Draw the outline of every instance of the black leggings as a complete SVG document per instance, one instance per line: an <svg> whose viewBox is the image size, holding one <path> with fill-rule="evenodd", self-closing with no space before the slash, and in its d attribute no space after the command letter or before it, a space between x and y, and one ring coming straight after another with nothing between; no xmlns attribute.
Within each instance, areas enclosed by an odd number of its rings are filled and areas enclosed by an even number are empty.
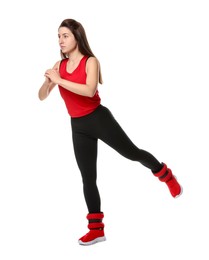
<svg viewBox="0 0 209 260"><path fill-rule="evenodd" d="M110 111L101 104L93 113L79 118L71 118L73 142L76 160L82 176L84 193L85 199L89 213L95 213L100 212L100 197L96 182L97 176L97 148L98 138L114 149L123 156L131 160L140 162L140 163L154 172L158 172L162 168L162 164L151 154L137 147L129 138L114 118Z"/></svg>

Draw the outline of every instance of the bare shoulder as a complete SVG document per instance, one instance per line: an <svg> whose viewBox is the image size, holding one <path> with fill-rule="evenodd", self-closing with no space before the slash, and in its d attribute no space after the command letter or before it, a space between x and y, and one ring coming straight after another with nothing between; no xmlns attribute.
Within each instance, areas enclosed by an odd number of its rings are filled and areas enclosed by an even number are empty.
<svg viewBox="0 0 209 260"><path fill-rule="evenodd" d="M97 71L99 67L99 62L97 58L95 57L90 57L87 59L86 66L86 72L91 71Z"/></svg>
<svg viewBox="0 0 209 260"><path fill-rule="evenodd" d="M99 62L97 58L95 57L89 57L87 60L87 66L98 66Z"/></svg>
<svg viewBox="0 0 209 260"><path fill-rule="evenodd" d="M59 70L60 65L61 61L60 59L59 61L58 61L54 64L53 69L58 70Z"/></svg>

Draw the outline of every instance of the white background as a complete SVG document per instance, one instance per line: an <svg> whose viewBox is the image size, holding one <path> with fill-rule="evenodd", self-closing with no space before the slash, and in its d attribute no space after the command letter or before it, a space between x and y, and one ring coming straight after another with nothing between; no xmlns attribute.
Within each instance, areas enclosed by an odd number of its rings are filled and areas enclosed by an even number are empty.
<svg viewBox="0 0 209 260"><path fill-rule="evenodd" d="M209 42L208 33L209 21L207 1L179 0L114 1L70 0L32 2L24 0L1 2L0 11L1 43L0 54L1 77L0 96L0 150L1 154L0 173L0 260L28 259L32 260L61 259L115 259L126 258L149 260L153 259L170 260L191 258L205 260L209 260L208 245L208 200L209 196L208 185L208 113L209 109L207 88L209 83ZM102 68L104 83L99 89L103 104L108 106L118 121L136 145L150 152L170 167L184 188L184 194L176 200L172 198L166 186L153 177L149 170L138 163L127 160L99 141L98 170L98 184L101 195L107 241L88 247L78 246L77 239L87 232L86 207L83 196L81 178L75 160L72 146L70 120L57 88L53 90L48 99L42 102L38 98L37 93L44 79L44 72L60 59L57 33L58 25L66 18L73 18L83 23L91 48L100 61Z"/></svg>

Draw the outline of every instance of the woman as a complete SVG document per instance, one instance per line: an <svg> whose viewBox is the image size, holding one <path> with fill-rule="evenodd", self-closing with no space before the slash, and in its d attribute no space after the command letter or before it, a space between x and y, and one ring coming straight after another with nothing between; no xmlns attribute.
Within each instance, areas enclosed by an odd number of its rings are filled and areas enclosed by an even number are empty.
<svg viewBox="0 0 209 260"><path fill-rule="evenodd" d="M172 196L176 198L182 193L182 189L170 170L165 163L160 163L153 155L146 151L142 150L135 146L114 118L110 111L106 107L101 104L101 100L98 91L98 83L102 84L102 76L99 62L93 53L89 45L84 28L80 23L72 19L65 19L60 25L58 29L58 33L61 56L61 60L55 63L54 67L45 71L45 81L39 91L39 96L40 100L44 100L56 85L58 85L60 93L66 105L67 110L71 118L73 143L76 160L82 176L84 195L88 210L87 216L89 232L78 240L80 245L90 245L105 240L104 227L103 219L104 215L101 209L100 196L96 182L97 174L96 168L97 150L97 141L100 139L128 159L139 162L146 167L150 169L154 176L167 185Z"/></svg>

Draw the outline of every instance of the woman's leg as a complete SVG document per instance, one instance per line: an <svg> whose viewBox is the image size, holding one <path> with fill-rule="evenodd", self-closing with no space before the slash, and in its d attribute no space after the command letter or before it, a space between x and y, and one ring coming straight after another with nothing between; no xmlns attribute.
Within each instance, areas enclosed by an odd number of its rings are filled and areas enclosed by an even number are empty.
<svg viewBox="0 0 209 260"><path fill-rule="evenodd" d="M96 182L97 176L97 171L96 167L97 161L97 139L93 138L89 136L75 131L75 133L73 130L73 141L74 149L76 160L82 176L83 183L83 187L84 195L87 206L89 213L101 212L100 211L100 197Z"/></svg>
<svg viewBox="0 0 209 260"><path fill-rule="evenodd" d="M121 154L123 156L131 160L140 162L141 164L150 169L154 172L157 172L162 169L162 164L150 153L144 150L138 148L130 139L115 119L111 113L107 108L103 107L101 108L100 114L98 118L97 127L97 137L106 143L111 147Z"/></svg>
<svg viewBox="0 0 209 260"><path fill-rule="evenodd" d="M104 232L104 224L102 221L104 214L100 210L100 197L96 182L97 174L96 168L97 154L97 139L91 137L79 131L73 131L73 141L75 154L79 169L80 169L83 181L83 187L85 199L89 213L87 214L88 226L89 231L83 236L78 241L80 245L91 245L95 243L104 241L106 240Z"/></svg>
<svg viewBox="0 0 209 260"><path fill-rule="evenodd" d="M97 131L98 136L96 136L102 140L125 157L131 160L138 161L146 167L150 169L155 176L159 178L159 180L165 183L168 187L172 196L175 198L182 194L182 188L178 182L170 169L164 163L160 163L153 155L146 151L138 148L129 138L114 118L111 113L107 108L100 108L100 116L96 119L100 122L97 122L98 127L96 128L98 132Z"/></svg>

